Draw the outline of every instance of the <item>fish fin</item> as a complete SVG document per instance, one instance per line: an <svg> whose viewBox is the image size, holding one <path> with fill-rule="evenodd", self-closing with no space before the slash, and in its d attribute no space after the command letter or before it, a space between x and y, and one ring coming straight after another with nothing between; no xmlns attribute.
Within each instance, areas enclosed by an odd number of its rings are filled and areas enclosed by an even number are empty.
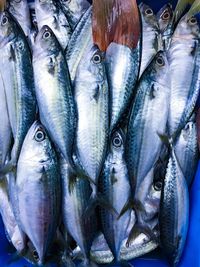
<svg viewBox="0 0 200 267"><path fill-rule="evenodd" d="M128 237L126 244L127 247L129 247L132 240L136 239L141 233L145 234L150 240L154 240L154 241L158 242L158 237L154 234L152 229L147 226L143 226L137 223L136 223L131 230Z"/></svg>
<svg viewBox="0 0 200 267"><path fill-rule="evenodd" d="M53 16L53 23L56 29L59 27L59 24L57 19L56 16Z"/></svg>
<svg viewBox="0 0 200 267"><path fill-rule="evenodd" d="M10 47L10 51L9 60L12 61L16 61L15 49L14 49L12 44L10 44L9 49Z"/></svg>
<svg viewBox="0 0 200 267"><path fill-rule="evenodd" d="M194 0L179 0L177 4L174 12L175 20L177 22L185 10L188 5L189 4L193 4ZM198 1L200 0L196 0Z"/></svg>
<svg viewBox="0 0 200 267"><path fill-rule="evenodd" d="M166 146L166 147L170 148L168 147L172 147L173 143L173 137L168 137L167 135L159 133L158 131L157 134L161 140Z"/></svg>
<svg viewBox="0 0 200 267"><path fill-rule="evenodd" d="M200 1L198 0L194 1L194 2L187 14L187 15L189 18L195 15L200 12Z"/></svg>
<svg viewBox="0 0 200 267"><path fill-rule="evenodd" d="M54 60L56 59L52 56L49 57L48 68L48 72L52 75L56 74L55 73L56 60Z"/></svg>
<svg viewBox="0 0 200 267"><path fill-rule="evenodd" d="M0 179L4 178L6 174L10 173L11 172L16 172L16 164L13 164L11 161L9 162L3 166L0 167Z"/></svg>
<svg viewBox="0 0 200 267"><path fill-rule="evenodd" d="M66 252L65 251L62 257L62 265L60 266L67 267L76 267L75 263L73 261L69 255L68 256Z"/></svg>
<svg viewBox="0 0 200 267"><path fill-rule="evenodd" d="M93 39L94 43L98 46L101 51L105 51L111 42L115 42L119 44L125 45L131 48L131 49L136 48L139 40L141 31L140 18L137 4L135 0L117 0L119 1L111 0L110 1L104 0L99 1L95 0L93 2L93 12L92 23Z"/></svg>
<svg viewBox="0 0 200 267"><path fill-rule="evenodd" d="M130 198L129 198L122 209L117 219L120 219L129 209L133 209L134 207L134 201Z"/></svg>

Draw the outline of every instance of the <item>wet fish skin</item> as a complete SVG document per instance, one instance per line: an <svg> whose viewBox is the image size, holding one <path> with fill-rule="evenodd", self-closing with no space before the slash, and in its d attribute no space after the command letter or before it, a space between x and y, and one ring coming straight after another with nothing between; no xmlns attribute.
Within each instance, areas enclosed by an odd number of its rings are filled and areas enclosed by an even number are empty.
<svg viewBox="0 0 200 267"><path fill-rule="evenodd" d="M75 146L76 144L76 154L80 161L84 169L92 181L97 185L98 178L106 155L107 144L108 140L109 120L108 87L103 56L97 47L92 44L89 44L79 64L76 75L74 85L74 94L77 110L78 119Z"/></svg>
<svg viewBox="0 0 200 267"><path fill-rule="evenodd" d="M178 137L174 147L177 158L180 165L180 167L187 182L188 186L190 186L195 175L195 174L197 167L199 157L198 148L197 135L197 131L195 119L191 119L185 126Z"/></svg>
<svg viewBox="0 0 200 267"><path fill-rule="evenodd" d="M43 26L47 25L54 33L62 47L64 49L66 48L72 33L72 30L65 15L62 10L59 6L57 1L51 0L39 1L41 0L36 0L35 3L35 9L37 22L39 31L41 30Z"/></svg>
<svg viewBox="0 0 200 267"><path fill-rule="evenodd" d="M81 18L88 9L90 7L90 3L86 0L70 0L72 1L59 0L61 6L66 15L72 29L74 30L77 24L80 20Z"/></svg>
<svg viewBox="0 0 200 267"><path fill-rule="evenodd" d="M105 161L102 173L99 179L99 191L108 203L120 214L124 206L128 201L130 197L131 193L131 189L128 174L128 170L125 161L124 157L125 143L125 136L123 131L120 129L114 132L111 140L107 157ZM104 208L100 206L100 214L102 229L103 233L116 261L120 262L120 251L123 240L126 238L126 234L128 226L130 220L130 216L131 210L129 210L123 215L119 219L117 214L112 213L111 211Z"/></svg>
<svg viewBox="0 0 200 267"><path fill-rule="evenodd" d="M159 50L161 39L159 27L157 19L151 8L147 5L143 3L142 2L139 6L142 22L142 53L139 78L148 66L153 58L157 53Z"/></svg>
<svg viewBox="0 0 200 267"><path fill-rule="evenodd" d="M36 95L39 109L40 117L42 123L46 129L51 139L67 161L68 163L72 165L72 151L76 125L76 114L75 107L67 64L61 48L54 34L48 26L44 26L40 31L36 39L33 54L33 64L36 89Z"/></svg>
<svg viewBox="0 0 200 267"><path fill-rule="evenodd" d="M17 168L16 187L20 222L23 230L27 235L33 244L37 252L39 259L38 263L42 264L45 260L45 256L54 238L58 224L60 212L60 179L57 158L46 132L41 124L36 121L31 127L25 138L18 162Z"/></svg>
<svg viewBox="0 0 200 267"><path fill-rule="evenodd" d="M162 37L162 45L163 45L162 49L165 51L169 49L170 44L171 40L174 30L174 22L173 17L174 19L173 9L172 5L168 3L169 4L165 4L158 12L156 16L158 21L159 26L161 35Z"/></svg>
<svg viewBox="0 0 200 267"><path fill-rule="evenodd" d="M76 177L76 181L72 192L70 192L69 187L69 182L71 179L71 175L70 169L67 163L64 159L60 159L60 168L62 184L62 191L63 189L62 198L62 211L63 221L65 226L67 230L77 243L81 250L83 254L84 260L83 264L86 266L90 266L90 250L97 231L97 222L95 213L86 220L84 218L84 214L89 202L92 191L89 181L83 178Z"/></svg>
<svg viewBox="0 0 200 267"><path fill-rule="evenodd" d="M167 172L165 177L161 195L160 218L159 217L160 231L160 235L161 245L163 250L172 266L177 266L178 263L182 254L187 234L188 227L189 209L189 200L188 187L184 176L181 170L175 154L173 148L172 149L171 154L167 168Z"/></svg>
<svg viewBox="0 0 200 267"><path fill-rule="evenodd" d="M76 74L77 69L81 59L88 45L88 44L92 43L92 22L91 18L92 14L92 8L89 8L85 13L77 25L73 32L69 41L67 49L65 50L65 54L69 69L72 85L74 85L74 81Z"/></svg>
<svg viewBox="0 0 200 267"><path fill-rule="evenodd" d="M9 119L14 139L14 145L12 149L11 160L12 164L16 164L21 148L25 135L33 122L35 117L36 107L35 89L34 84L32 63L30 51L26 38L21 29L7 11L0 13L0 19L1 23L0 32L0 52L1 50L0 69L5 87L6 97L8 108Z"/></svg>
<svg viewBox="0 0 200 267"><path fill-rule="evenodd" d="M31 24L30 13L29 9L28 2L27 0L15 1L17 0L12 0L8 1L8 8L9 12L13 15L22 28L26 36L29 36L31 29Z"/></svg>
<svg viewBox="0 0 200 267"><path fill-rule="evenodd" d="M134 49L130 49L129 47L119 44L115 43L111 43L108 47L106 52L105 61L106 70L108 79L108 83L110 92L110 111L111 116L110 123L110 134L115 129L123 118L124 115L127 111L135 92L135 88L134 87L138 78L139 72L140 56L140 49L141 45L139 40L138 46Z"/></svg>
<svg viewBox="0 0 200 267"><path fill-rule="evenodd" d="M170 48L168 52L168 57L170 68L170 81L171 91L168 123L169 135L175 139L176 137L184 127L187 122L191 116L194 110L199 93L200 83L200 53L199 32L199 27L196 20L194 18L194 23L191 22L193 18L192 17L189 21L185 15L178 24L172 38Z"/></svg>
<svg viewBox="0 0 200 267"><path fill-rule="evenodd" d="M8 185L6 177L0 181L0 212L4 225L6 233L6 235L8 239L13 245L16 249L18 253L22 253L25 250L26 246L26 237L25 235L20 228L15 218L10 200L9 201Z"/></svg>

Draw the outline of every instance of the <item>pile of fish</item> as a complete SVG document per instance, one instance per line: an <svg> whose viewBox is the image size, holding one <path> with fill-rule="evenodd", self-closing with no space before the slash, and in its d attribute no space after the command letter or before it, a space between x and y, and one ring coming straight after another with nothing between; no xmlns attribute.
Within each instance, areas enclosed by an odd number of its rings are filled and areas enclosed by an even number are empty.
<svg viewBox="0 0 200 267"><path fill-rule="evenodd" d="M189 12L183 15L187 1L179 0L175 12L170 4L166 4L156 15L148 5L142 3L138 6L135 0L101 1L94 0L92 5L86 0L57 1L53 0L37 0L29 5L26 0L9 0L1 6L0 19L0 211L8 239L16 249L18 254L34 264L43 265L54 261L61 266L74 266L78 261L81 266L90 266L114 262L122 263L145 254L159 247L172 266L177 266L183 251L187 234L189 217L189 189L195 173L199 156L198 149L195 106L199 95L200 85L200 30L197 19L193 15L199 11L198 1L189 1L194 2Z"/></svg>

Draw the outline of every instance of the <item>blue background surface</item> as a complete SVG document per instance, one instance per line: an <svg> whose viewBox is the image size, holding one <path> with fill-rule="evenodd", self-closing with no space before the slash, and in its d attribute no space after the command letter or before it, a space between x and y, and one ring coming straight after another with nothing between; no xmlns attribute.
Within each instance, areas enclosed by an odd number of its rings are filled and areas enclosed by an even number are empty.
<svg viewBox="0 0 200 267"><path fill-rule="evenodd" d="M197 173L190 191L190 222L188 234L185 249L179 267L200 267L200 205L200 164L199 162ZM33 266L23 259L15 259L13 262L14 250L10 245L5 237L4 228L0 218L0 267L8 266L13 267L26 267ZM165 267L169 266L166 260L162 257L160 253L155 252L147 256L141 257L143 258L136 259L131 262L135 267ZM165 3L171 2L174 7L177 1L170 1L162 0L158 1L146 0L145 3L151 6L151 7L156 13ZM200 107L200 97L198 103ZM51 267L55 267L52 264Z"/></svg>

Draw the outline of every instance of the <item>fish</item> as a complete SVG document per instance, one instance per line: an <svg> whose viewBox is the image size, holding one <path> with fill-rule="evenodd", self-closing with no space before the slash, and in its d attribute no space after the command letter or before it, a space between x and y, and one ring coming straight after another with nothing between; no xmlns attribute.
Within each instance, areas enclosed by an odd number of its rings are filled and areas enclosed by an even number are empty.
<svg viewBox="0 0 200 267"><path fill-rule="evenodd" d="M65 13L70 25L72 29L73 31L77 25L82 17L88 9L90 6L90 5L89 1L85 0L70 0L72 1L59 0L59 2L61 6L63 9L64 13Z"/></svg>
<svg viewBox="0 0 200 267"><path fill-rule="evenodd" d="M8 9L9 11L13 16L19 24L24 32L25 36L29 36L31 29L31 21L29 8L28 1L26 0L22 0L18 1L14 0L10 0L9 2L8 0Z"/></svg>
<svg viewBox="0 0 200 267"><path fill-rule="evenodd" d="M171 4L169 3L167 4L166 4L160 9L156 15L158 22L162 39L162 50L166 51L167 50L169 49L170 44L174 29L174 17L173 8Z"/></svg>
<svg viewBox="0 0 200 267"><path fill-rule="evenodd" d="M41 122L44 126L59 152L61 153L69 164L73 167L72 156L72 151L74 140L76 125L76 113L68 68L66 60L60 45L53 32L48 26L43 26L36 38L33 53L33 65L37 100Z"/></svg>
<svg viewBox="0 0 200 267"><path fill-rule="evenodd" d="M38 257L38 264L43 264L45 261L45 257L54 239L59 220L60 212L60 206L61 182L59 172L58 163L54 149L44 128L38 121L35 121L29 130L25 138L17 165L16 186L17 203L19 211L20 226L32 243L36 250L36 254Z"/></svg>
<svg viewBox="0 0 200 267"><path fill-rule="evenodd" d="M35 8L37 23L39 31L41 30L43 26L48 26L54 33L63 49L67 47L70 37L72 33L72 30L66 17L62 10L58 5L58 1L51 0L39 1L41 0L36 0L35 3Z"/></svg>
<svg viewBox="0 0 200 267"><path fill-rule="evenodd" d="M9 119L7 103L6 102L5 87L0 71L0 102L1 100L0 109L0 114L2 114L2 120L0 130L0 164L3 165L5 164L7 157L11 156L10 155L11 146L12 136L12 132L10 123Z"/></svg>
<svg viewBox="0 0 200 267"><path fill-rule="evenodd" d="M72 192L69 190L70 186L69 182L71 179L70 175L73 175L70 170L69 166L66 161L62 158L60 158L60 169L62 185L62 216L64 225L66 229L76 242L81 249L83 256L83 261L82 266L91 266L90 255L90 250L97 231L97 223L96 214L94 213L86 220L84 217L85 210L90 202L90 198L92 191L90 184L88 180L77 176L75 177L76 181Z"/></svg>
<svg viewBox="0 0 200 267"><path fill-rule="evenodd" d="M190 186L195 175L197 168L198 161L199 157L198 146L197 137L197 133L196 122L194 116L192 116L194 117L187 122L185 126L181 131L180 134L177 139L176 143L174 144L174 148L176 155L177 159L179 163L184 176L187 182L188 186Z"/></svg>
<svg viewBox="0 0 200 267"><path fill-rule="evenodd" d="M136 97L132 108L127 130L127 138L125 152L125 157L127 164L130 180L132 187L132 196L131 200L136 208L136 218L140 211L140 210L144 210L144 204L142 200L145 199L148 191L149 183L153 184L153 175L149 174L149 173L158 160L163 143L160 139L158 133L166 133L170 94L170 87L168 86L169 76L169 66L165 52L159 52L144 73L138 85ZM148 229L144 229L139 219L134 226L133 230L130 235L134 234L139 229L148 235ZM162 114L157 113L162 109Z"/></svg>
<svg viewBox="0 0 200 267"><path fill-rule="evenodd" d="M131 193L131 189L129 180L128 171L124 157L125 145L125 135L124 130L120 129L114 132L110 142L109 149L104 165L102 173L99 178L99 191L106 201L108 201L111 205L117 212L119 214L126 203L130 197ZM102 230L106 240L111 250L116 261L119 262L120 260L120 251L123 240L126 238L126 234L130 219L131 214L131 210L128 210L125 214L118 218L117 214L113 213L109 210L108 210L100 206L100 217Z"/></svg>
<svg viewBox="0 0 200 267"><path fill-rule="evenodd" d="M170 96L169 116L168 121L168 129L169 135L175 140L177 136L184 127L191 116L194 110L197 100L199 94L200 82L200 55L199 32L199 28L197 20L193 17L188 20L187 16L184 16L178 24L172 38L170 47L168 52L168 56L170 72L170 80L169 80L171 89Z"/></svg>
<svg viewBox="0 0 200 267"><path fill-rule="evenodd" d="M12 244L20 255L26 248L26 236L21 229L16 220L13 211L11 203L9 199L8 187L8 183L6 177L0 181L0 213L4 224L6 235L8 239Z"/></svg>
<svg viewBox="0 0 200 267"><path fill-rule="evenodd" d="M36 107L35 87L34 83L32 63L32 58L29 46L24 33L12 17L7 11L5 11L0 13L0 51L1 55L0 62L0 70L5 88L6 100L8 111L8 115L14 140L14 144L12 148L10 164L14 166L16 165L23 141L28 130L35 119Z"/></svg>
<svg viewBox="0 0 200 267"><path fill-rule="evenodd" d="M74 85L74 81L76 74L77 69L80 62L83 56L88 45L92 43L92 9L90 6L89 8L82 17L73 32L70 39L66 50L65 51L65 55L68 65L71 81L73 87Z"/></svg>
<svg viewBox="0 0 200 267"><path fill-rule="evenodd" d="M174 148L171 143L171 148L170 157L168 162L166 174L162 188L159 218L160 232L160 238L161 246L163 251L167 257L169 262L173 266L177 266L181 257L184 247L187 234L189 217L189 198L188 187L186 181L179 164L175 154Z"/></svg>
<svg viewBox="0 0 200 267"><path fill-rule="evenodd" d="M161 38L160 33L158 22L156 17L152 9L147 5L143 3L142 2L139 6L142 22L142 56L140 66L140 72L139 77L142 77L141 76L144 71L148 66L154 57L160 49Z"/></svg>
<svg viewBox="0 0 200 267"><path fill-rule="evenodd" d="M93 189L92 197L93 201L97 195L97 188L98 180L105 158L107 149L109 126L109 92L105 69L104 55L97 47L91 43L88 46L84 53L78 66L74 83L74 96L77 112L77 126L75 142L75 153L87 175L91 178L91 185Z"/></svg>

